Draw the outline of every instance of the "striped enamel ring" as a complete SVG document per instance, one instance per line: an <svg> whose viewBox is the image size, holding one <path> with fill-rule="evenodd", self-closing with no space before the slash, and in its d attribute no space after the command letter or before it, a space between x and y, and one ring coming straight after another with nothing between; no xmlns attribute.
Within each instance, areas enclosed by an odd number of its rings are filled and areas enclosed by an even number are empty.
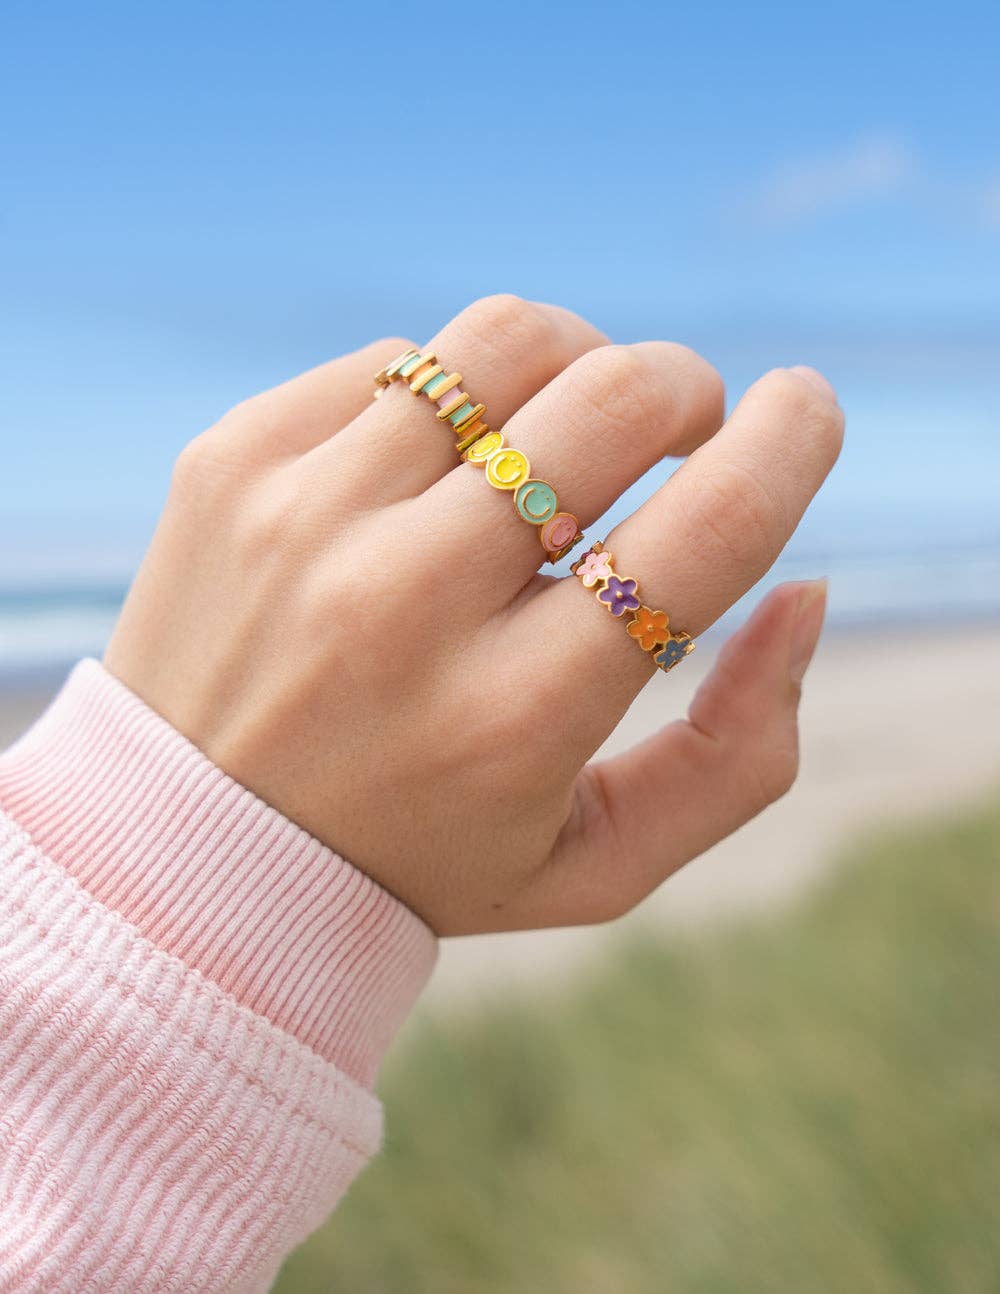
<svg viewBox="0 0 1000 1294"><path fill-rule="evenodd" d="M432 351L423 352L411 347L375 375L376 397L394 381L405 380L414 394L424 394L437 408L436 418L451 425L456 434L455 451L468 462L484 467L487 479L494 488L511 492L515 510L522 519L536 527L541 545L549 562L555 562L567 554L583 537L577 518L573 514L559 509L556 491L549 483L531 476L529 461L524 454L508 445L502 432L490 429L484 419L485 405L476 402L462 389L462 375L456 372L448 374Z"/></svg>
<svg viewBox="0 0 1000 1294"><path fill-rule="evenodd" d="M462 388L462 375L456 372L448 374L431 351L424 353L412 346L375 375L376 397L394 381L405 380L414 394L424 394L437 408L437 419L451 425L457 434L456 450L460 453L490 429L481 416L485 413L485 405L474 403Z"/></svg>
<svg viewBox="0 0 1000 1294"><path fill-rule="evenodd" d="M571 568L584 587L594 591L597 598L614 617L625 619L627 632L643 651L652 652L652 659L660 670L668 672L695 648L695 643L687 633L671 633L669 618L665 612L651 610L639 597L637 579L617 574L613 565L613 556L597 541Z"/></svg>

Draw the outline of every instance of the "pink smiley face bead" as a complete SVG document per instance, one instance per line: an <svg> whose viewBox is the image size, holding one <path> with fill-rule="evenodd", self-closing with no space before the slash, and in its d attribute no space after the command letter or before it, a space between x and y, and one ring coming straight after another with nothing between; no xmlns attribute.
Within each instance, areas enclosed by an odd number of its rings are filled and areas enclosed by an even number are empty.
<svg viewBox="0 0 1000 1294"><path fill-rule="evenodd" d="M550 562L557 561L575 545L582 536L577 518L568 512L557 512L553 517L542 525L539 532L540 541L548 556Z"/></svg>

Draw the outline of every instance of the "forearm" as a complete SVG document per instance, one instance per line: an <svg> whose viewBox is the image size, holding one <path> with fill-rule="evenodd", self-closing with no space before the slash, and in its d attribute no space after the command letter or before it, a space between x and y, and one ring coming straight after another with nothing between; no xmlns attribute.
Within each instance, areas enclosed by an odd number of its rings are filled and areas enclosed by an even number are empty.
<svg viewBox="0 0 1000 1294"><path fill-rule="evenodd" d="M380 1142L381 1110L370 1088L381 1055L429 974L436 946L428 928L373 882L235 783L95 664L79 668L49 714L0 761L2 883L0 887L0 1109L4 1146L0 1199L0 1273L4 1290L100 1291L266 1289L285 1253L321 1221Z"/></svg>

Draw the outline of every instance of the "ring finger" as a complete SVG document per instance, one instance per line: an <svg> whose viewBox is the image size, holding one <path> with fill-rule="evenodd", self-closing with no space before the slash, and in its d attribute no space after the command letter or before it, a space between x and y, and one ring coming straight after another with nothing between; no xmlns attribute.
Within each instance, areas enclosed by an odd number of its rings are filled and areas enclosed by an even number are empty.
<svg viewBox="0 0 1000 1294"><path fill-rule="evenodd" d="M771 371L748 390L720 431L695 452L655 494L609 534L606 544L618 576L638 579L636 594L647 607L668 612L671 632L701 633L753 586L777 558L840 453L844 417L826 381L811 369ZM651 652L643 651L625 629L631 615L613 616L575 577L547 585L523 604L503 632L516 637L509 650L518 656L528 677L538 678L548 692L560 695L570 732L562 730L563 745L584 760L601 744L655 669ZM601 686L587 688L587 704L580 704L580 686L590 667Z"/></svg>

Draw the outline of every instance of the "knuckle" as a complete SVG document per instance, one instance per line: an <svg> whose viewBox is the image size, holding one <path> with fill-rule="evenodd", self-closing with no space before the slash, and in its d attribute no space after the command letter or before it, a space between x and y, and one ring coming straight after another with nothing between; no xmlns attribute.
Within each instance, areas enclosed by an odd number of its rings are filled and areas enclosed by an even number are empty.
<svg viewBox="0 0 1000 1294"><path fill-rule="evenodd" d="M780 799L790 791L796 782L799 770L799 758L797 742L780 741L763 747L752 762L756 807L761 810Z"/></svg>
<svg viewBox="0 0 1000 1294"><path fill-rule="evenodd" d="M233 470L223 451L218 433L213 429L197 436L181 450L175 461L172 474L172 489L185 495L203 493L208 490L214 490Z"/></svg>
<svg viewBox="0 0 1000 1294"><path fill-rule="evenodd" d="M724 401L724 382L718 370L703 356L691 347L683 343L671 341L659 341L652 343L645 343L642 348L657 356L663 368L668 367L688 379L695 380L705 385L720 403Z"/></svg>
<svg viewBox="0 0 1000 1294"><path fill-rule="evenodd" d="M182 448L173 465L173 485L185 489L200 480L203 473L203 452L198 437L188 443Z"/></svg>
<svg viewBox="0 0 1000 1294"><path fill-rule="evenodd" d="M700 476L691 496L696 528L710 535L725 557L742 565L773 556L783 543L787 529L783 506L762 479L759 471L733 460L718 464Z"/></svg>
<svg viewBox="0 0 1000 1294"><path fill-rule="evenodd" d="M380 337L371 344L371 350L384 353L388 356L387 363L406 350L414 347L414 343L410 339L394 336Z"/></svg>
<svg viewBox="0 0 1000 1294"><path fill-rule="evenodd" d="M233 496L264 475L264 466L248 449L248 431L258 432L276 423L270 409L269 392L248 398L232 407L214 424L195 437L181 450L174 463L171 479L171 492L186 497L224 499Z"/></svg>
<svg viewBox="0 0 1000 1294"><path fill-rule="evenodd" d="M230 446L234 455L244 454L250 467L254 455L249 447L253 445L281 445L287 432L288 405L283 397L283 388L279 386L258 393L238 403L226 414L217 426L217 430Z"/></svg>
<svg viewBox="0 0 1000 1294"><path fill-rule="evenodd" d="M706 435L714 433L722 424L725 418L726 390L723 377L712 363L695 350L672 342L671 347L678 353L677 371L683 372L690 389L697 394L698 407L696 421L698 432L680 447L689 451L697 446Z"/></svg>
<svg viewBox="0 0 1000 1294"><path fill-rule="evenodd" d="M245 437L248 430L256 430L269 420L270 392L262 392L243 399L226 411L213 428L203 434L206 439L219 441L227 440L235 444L240 443Z"/></svg>
<svg viewBox="0 0 1000 1294"><path fill-rule="evenodd" d="M661 423L670 420L673 412L674 400L669 384L650 358L634 347L622 345L611 345L596 350L581 358L578 390L599 418L616 430L640 428L650 422Z"/></svg>
<svg viewBox="0 0 1000 1294"><path fill-rule="evenodd" d="M518 355L547 346L554 336L554 325L551 315L535 303L527 301L513 294L498 294L477 300L462 313L461 322L472 330L479 340L496 350L514 350Z"/></svg>
<svg viewBox="0 0 1000 1294"><path fill-rule="evenodd" d="M239 426L255 421L259 415L263 399L262 393L257 393L240 400L225 412L218 425L223 426Z"/></svg>

